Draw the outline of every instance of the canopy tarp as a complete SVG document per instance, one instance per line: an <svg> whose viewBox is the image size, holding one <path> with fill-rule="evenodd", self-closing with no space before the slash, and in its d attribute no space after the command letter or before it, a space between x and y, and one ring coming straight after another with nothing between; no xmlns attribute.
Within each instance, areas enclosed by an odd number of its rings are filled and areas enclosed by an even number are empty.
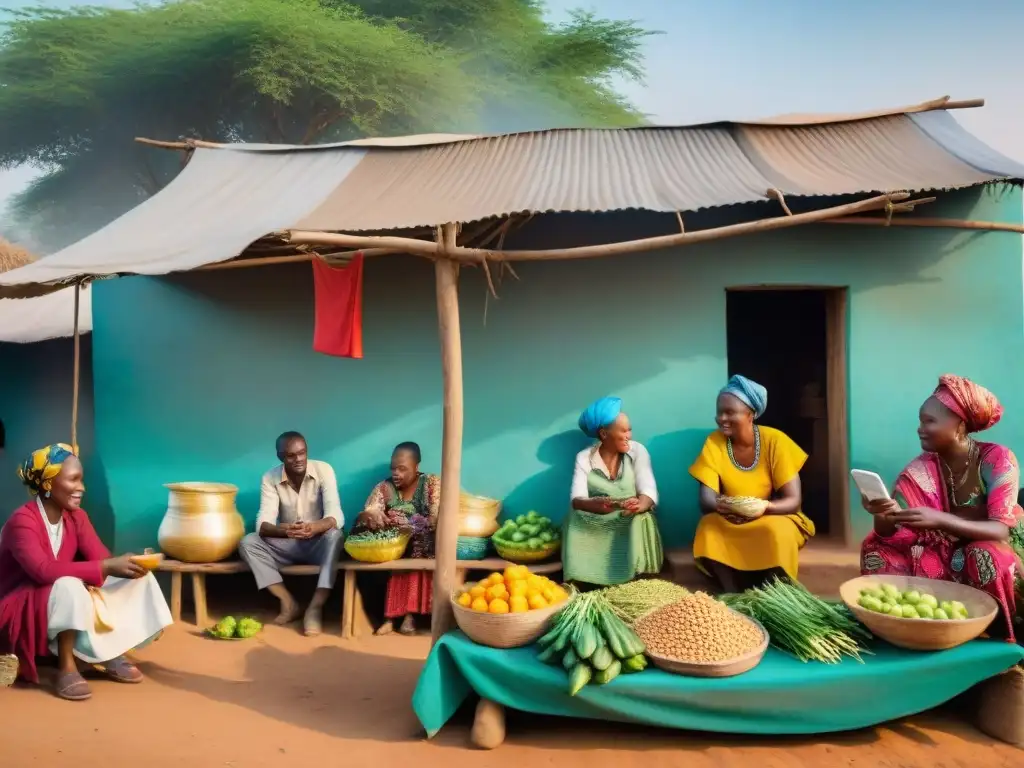
<svg viewBox="0 0 1024 768"><path fill-rule="evenodd" d="M236 257L255 240L267 234L293 225L318 206L345 178L366 153L364 149L352 148L333 151L271 152L199 149L181 173L164 189L102 229L48 257L0 275L0 281L11 288L0 295L24 297L48 292L54 288L32 284L60 283L81 276L103 276L123 274L157 275L186 270Z"/></svg>
<svg viewBox="0 0 1024 768"><path fill-rule="evenodd" d="M75 288L66 288L50 294L26 300L0 299L0 342L29 343L72 336L74 329ZM88 285L81 289L79 312L79 333L83 335L92 332L92 294Z"/></svg>
<svg viewBox="0 0 1024 768"><path fill-rule="evenodd" d="M535 645L511 650L492 649L474 643L457 631L446 634L434 647L422 671L413 698L413 708L429 737L436 734L472 692L511 709L538 714L634 723L689 730L746 734L808 734L856 730L934 708L1023 660L1024 647L1002 641L980 640L943 652L904 651L879 641L861 664L851 658L834 665L804 662L771 647L758 667L737 677L713 679L677 676L650 667L640 674L622 675L605 686L587 685L575 698L567 695L567 675L561 667L539 662Z"/></svg>

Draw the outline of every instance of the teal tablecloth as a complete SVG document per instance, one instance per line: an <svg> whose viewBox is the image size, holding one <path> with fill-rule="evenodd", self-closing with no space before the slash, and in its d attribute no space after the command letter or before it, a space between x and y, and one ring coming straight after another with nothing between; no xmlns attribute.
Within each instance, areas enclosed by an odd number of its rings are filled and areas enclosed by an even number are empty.
<svg viewBox="0 0 1024 768"><path fill-rule="evenodd" d="M664 673L652 667L640 674L623 675L606 686L587 685L576 697L567 696L567 675L559 668L538 662L535 646L503 651L477 645L456 630L444 636L433 649L423 669L413 696L413 707L428 736L434 736L472 692L510 708L531 713L636 723L690 730L751 734L811 734L859 729L927 710L954 698L977 683L1006 670L1024 658L1024 648L1001 641L980 640L943 652L910 652L880 642L862 664L850 659L836 665L804 663L771 647L757 668L735 678L717 679L690 678Z"/></svg>

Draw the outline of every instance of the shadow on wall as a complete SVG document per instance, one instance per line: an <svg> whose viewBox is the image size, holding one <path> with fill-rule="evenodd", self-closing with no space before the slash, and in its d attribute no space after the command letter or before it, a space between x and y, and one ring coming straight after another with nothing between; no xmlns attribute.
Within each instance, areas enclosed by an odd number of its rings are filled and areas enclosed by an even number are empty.
<svg viewBox="0 0 1024 768"><path fill-rule="evenodd" d="M0 523L5 522L9 515L27 500L26 490L16 475L18 465L34 450L55 442L69 442L73 391L73 344L71 339L64 338L28 344L0 343L0 415L5 427L5 446L0 452ZM115 527L108 493L106 473L95 446L92 338L88 334L81 339L81 382L79 396L78 439L81 457L85 466L87 491L85 506L98 533L105 543L112 547Z"/></svg>

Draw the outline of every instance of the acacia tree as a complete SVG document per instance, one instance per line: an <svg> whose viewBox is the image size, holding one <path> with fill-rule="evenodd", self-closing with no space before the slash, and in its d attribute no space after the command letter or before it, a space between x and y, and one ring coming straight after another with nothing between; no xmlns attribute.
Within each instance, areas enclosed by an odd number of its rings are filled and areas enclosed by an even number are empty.
<svg viewBox="0 0 1024 768"><path fill-rule="evenodd" d="M18 227L44 250L60 247L102 226L166 184L180 168L179 158L133 145L133 136L196 137L209 140L308 143L431 131L515 130L556 124L625 125L641 119L609 86L613 75L640 76L640 29L631 23L605 21L579 13L567 25L553 26L544 21L540 6L531 0L178 0L124 10L105 8L15 10L0 39L0 168L31 164L45 173L16 198L8 213Z"/></svg>

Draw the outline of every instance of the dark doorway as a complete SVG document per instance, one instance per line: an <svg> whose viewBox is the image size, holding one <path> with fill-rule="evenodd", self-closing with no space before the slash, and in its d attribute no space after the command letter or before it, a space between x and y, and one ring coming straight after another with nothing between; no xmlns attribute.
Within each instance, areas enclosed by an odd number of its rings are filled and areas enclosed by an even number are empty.
<svg viewBox="0 0 1024 768"><path fill-rule="evenodd" d="M815 522L819 537L846 539L848 528L846 465L845 289L759 289L728 290L727 295L727 350L729 375L738 373L760 382L769 390L768 409L760 422L784 431L810 456L801 474L804 512Z"/></svg>

